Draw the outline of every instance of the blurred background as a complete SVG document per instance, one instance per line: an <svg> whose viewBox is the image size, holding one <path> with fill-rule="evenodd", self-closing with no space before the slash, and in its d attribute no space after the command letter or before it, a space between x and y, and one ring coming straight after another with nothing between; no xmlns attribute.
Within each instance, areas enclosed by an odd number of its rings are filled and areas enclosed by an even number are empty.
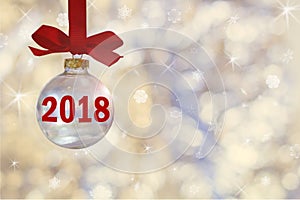
<svg viewBox="0 0 300 200"><path fill-rule="evenodd" d="M90 72L101 80L112 91L117 109L115 114L116 122L104 140L109 142L108 146L97 144L90 149L74 150L63 149L48 141L39 127L35 116L36 102L43 87L54 77L63 72L63 60L71 56L66 53L34 58L27 46L36 46L30 36L41 24L47 24L68 32L67 0L2 0L0 7L0 59L2 63L0 76L1 80L1 167L0 176L1 198L184 198L300 198L300 150L299 119L300 81L298 77L300 70L300 48L299 44L300 26L300 2L296 0L247 0L243 1L169 0L122 0L87 0L89 35L105 30L114 30L126 43L119 51L126 57L110 69L90 59ZM156 162L169 164L143 171L123 169L122 163L137 163L143 161L122 158L116 148L132 154L150 155L163 147L168 147L166 151L160 152ZM153 130L146 127L157 121L166 123L156 125L161 136L145 141L131 136L153 134ZM151 41L152 28L165 30L164 35L154 36L157 40ZM165 85L157 79L157 71L167 73ZM132 51L144 46L155 46L153 50ZM169 145L168 140L178 134L175 145ZM164 113L153 108L157 104L161 105ZM192 65L181 59L180 55L198 66ZM147 63L153 63L166 68L152 67ZM178 43L186 38L193 42ZM151 35L138 36L146 31ZM178 79L170 76L177 73ZM182 35L174 37L175 33Z"/></svg>

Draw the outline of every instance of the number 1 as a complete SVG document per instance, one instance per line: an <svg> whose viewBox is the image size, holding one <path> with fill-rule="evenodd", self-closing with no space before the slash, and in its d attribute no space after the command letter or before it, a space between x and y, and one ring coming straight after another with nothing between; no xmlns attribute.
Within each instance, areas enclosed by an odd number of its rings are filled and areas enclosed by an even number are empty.
<svg viewBox="0 0 300 200"><path fill-rule="evenodd" d="M85 123L93 121L92 120L92 119L88 117L88 96L86 96L82 97L79 101L79 105L81 106L82 104L82 117L80 118L79 119L80 124L81 122Z"/></svg>

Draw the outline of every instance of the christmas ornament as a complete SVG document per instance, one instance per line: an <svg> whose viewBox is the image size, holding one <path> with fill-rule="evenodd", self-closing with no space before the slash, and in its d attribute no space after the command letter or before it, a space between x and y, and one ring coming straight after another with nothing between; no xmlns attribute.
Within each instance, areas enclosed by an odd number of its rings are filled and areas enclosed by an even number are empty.
<svg viewBox="0 0 300 200"><path fill-rule="evenodd" d="M89 61L81 58L74 58L65 60L65 71L50 81L43 89L38 100L37 107L37 118L40 126L47 138L54 143L62 147L75 149L88 147L99 141L107 133L113 122L113 102L109 90L96 78L88 73ZM108 66L110 66L115 63L122 57L112 51L123 44L122 40L112 32L107 31L90 37L86 37L86 0L69 0L69 36L54 27L42 25L32 36L35 42L47 50L42 50L31 47L29 47L33 54L37 56L41 56L53 53L69 52L75 55L88 54L98 61Z"/></svg>
<svg viewBox="0 0 300 200"><path fill-rule="evenodd" d="M88 61L81 59L67 59L65 62L65 72L51 80L42 91L37 104L37 115L38 121L47 138L59 146L70 148L82 148L90 146L99 141L108 131L113 121L113 111L111 95L108 89L96 78L88 73Z"/></svg>

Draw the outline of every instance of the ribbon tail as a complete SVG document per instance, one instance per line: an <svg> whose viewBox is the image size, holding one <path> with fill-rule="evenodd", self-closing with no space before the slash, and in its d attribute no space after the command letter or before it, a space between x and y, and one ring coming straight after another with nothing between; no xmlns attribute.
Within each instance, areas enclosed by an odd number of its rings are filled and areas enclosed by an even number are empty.
<svg viewBox="0 0 300 200"><path fill-rule="evenodd" d="M47 55L55 52L52 51L50 50L43 50L32 47L29 46L29 48L34 55L37 56L42 56Z"/></svg>
<svg viewBox="0 0 300 200"><path fill-rule="evenodd" d="M118 61L123 57L113 51L123 45L123 42L115 33L108 31L102 33L91 36L87 39L87 46L88 54L98 61L108 66L110 66L114 64Z"/></svg>
<svg viewBox="0 0 300 200"><path fill-rule="evenodd" d="M116 49L122 46L123 44L123 42L120 37L119 37L114 33L110 31L107 31L88 37L87 41L87 45L89 48L94 47L98 46L96 45L101 45L103 48L105 45L105 48L112 50Z"/></svg>
<svg viewBox="0 0 300 200"><path fill-rule="evenodd" d="M114 64L120 60L120 59L124 57L119 55L119 54L112 52L106 52L102 50L100 51L94 50L92 51L88 54L96 60L102 63L107 66L110 66Z"/></svg>

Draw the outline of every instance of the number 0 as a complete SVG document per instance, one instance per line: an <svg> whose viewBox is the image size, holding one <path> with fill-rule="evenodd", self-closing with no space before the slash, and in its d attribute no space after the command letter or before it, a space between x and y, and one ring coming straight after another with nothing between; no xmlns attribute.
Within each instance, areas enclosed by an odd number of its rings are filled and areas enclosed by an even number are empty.
<svg viewBox="0 0 300 200"><path fill-rule="evenodd" d="M65 96L61 99L60 108L60 113L62 121L66 123L70 123L74 120L75 112L75 104L74 100L72 96ZM66 113L66 106L67 108L66 103L68 100L69 102L69 115L67 118Z"/></svg>

